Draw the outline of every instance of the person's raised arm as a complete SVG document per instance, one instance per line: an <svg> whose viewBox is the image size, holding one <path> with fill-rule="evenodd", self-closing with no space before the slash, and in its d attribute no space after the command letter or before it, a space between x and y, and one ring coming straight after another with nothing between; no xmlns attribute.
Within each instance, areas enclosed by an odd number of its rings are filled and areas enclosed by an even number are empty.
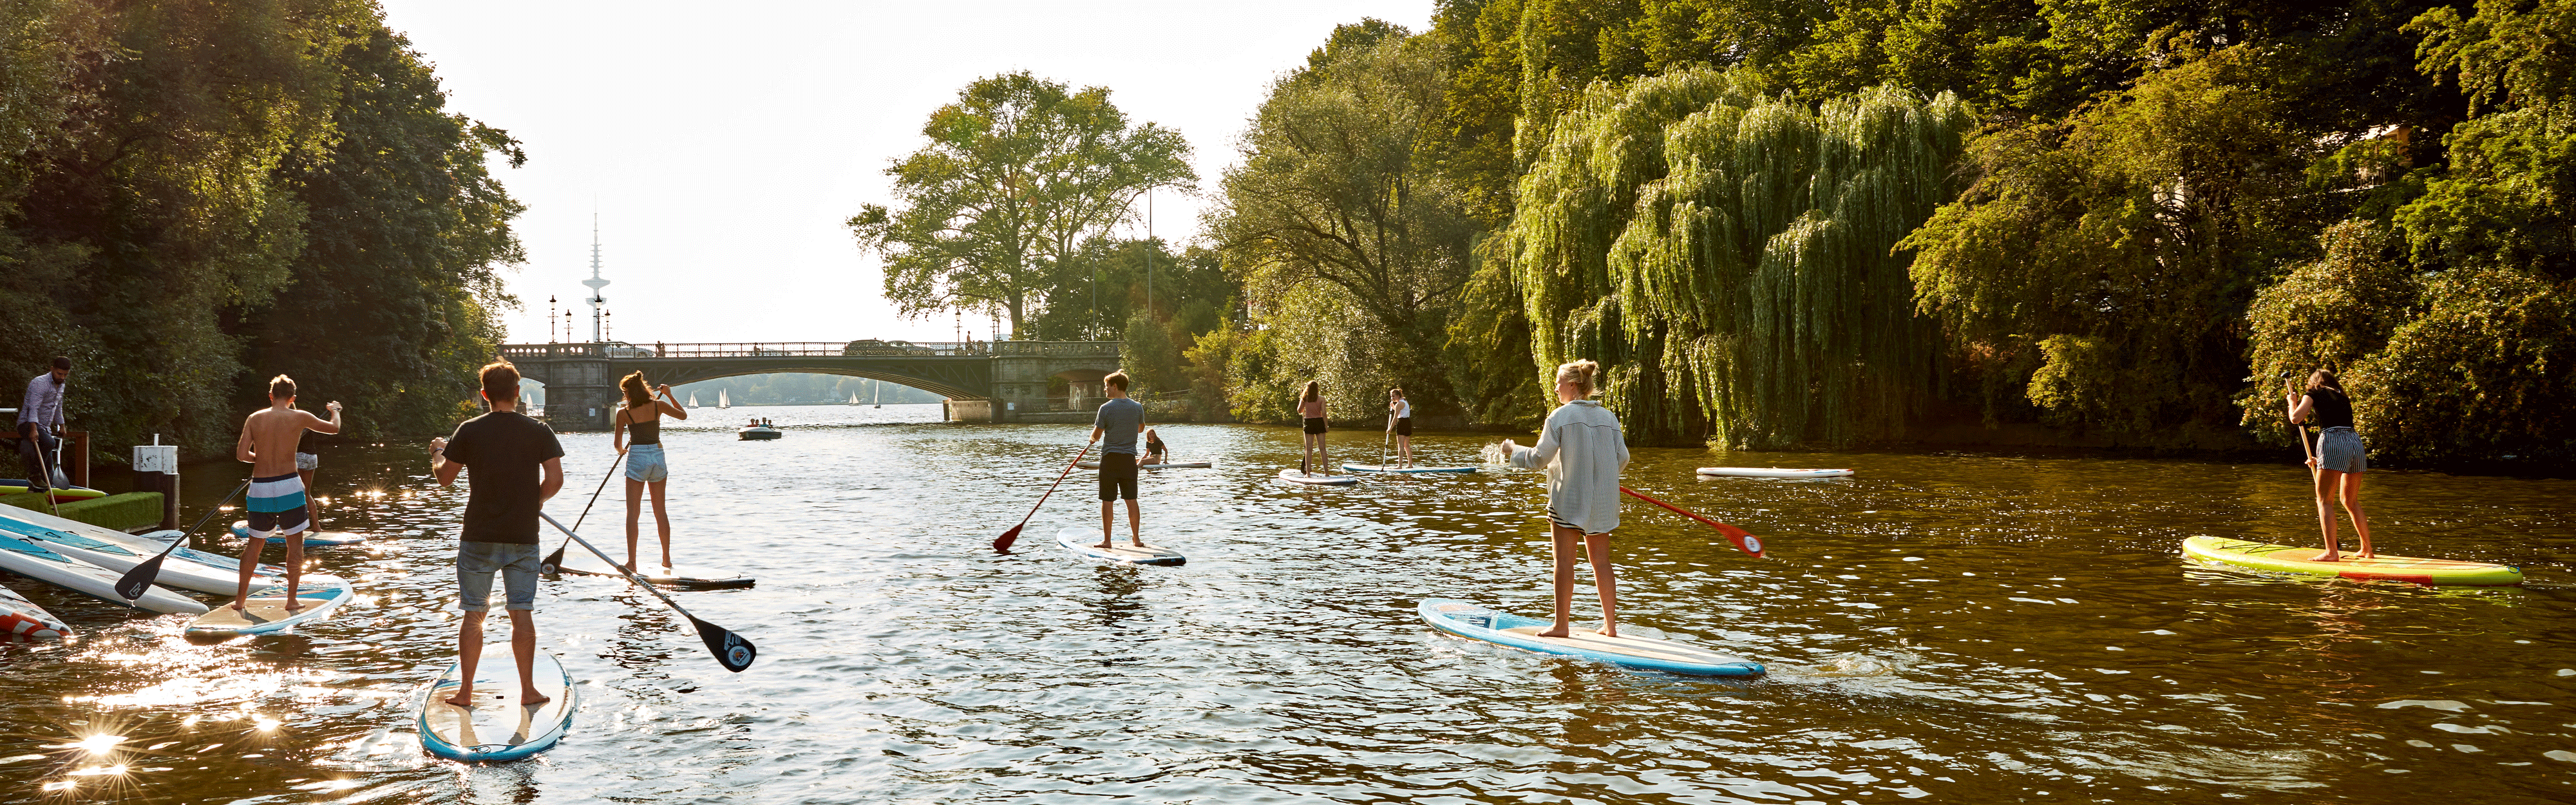
<svg viewBox="0 0 2576 805"><path fill-rule="evenodd" d="M2289 391L2287 396L2288 408L2286 416L2288 421L2295 425L2303 422L2313 410L2313 398L2298 392L2294 383L2286 384Z"/></svg>
<svg viewBox="0 0 2576 805"><path fill-rule="evenodd" d="M1559 426L1552 420L1544 424L1539 442L1534 446L1517 446L1507 439L1504 444L1509 450L1510 461L1513 466L1526 469L1542 469L1552 462L1563 446L1558 437Z"/></svg>
<svg viewBox="0 0 2576 805"><path fill-rule="evenodd" d="M304 425L305 429L324 434L338 434L342 427L342 405L335 400L325 406L332 416L326 421L307 412L302 412L308 421Z"/></svg>
<svg viewBox="0 0 2576 805"><path fill-rule="evenodd" d="M540 493L541 502L551 499L562 488L564 480L560 457L546 459L542 464L542 473Z"/></svg>
<svg viewBox="0 0 2576 805"><path fill-rule="evenodd" d="M443 437L431 439L431 461L434 476L441 487L450 487L463 468L464 464L448 459L444 453L449 441Z"/></svg>
<svg viewBox="0 0 2576 805"><path fill-rule="evenodd" d="M690 417L684 407L679 404L673 394L671 387L667 384L662 384L658 390L661 397L655 402L661 413L671 416L678 420L685 420Z"/></svg>

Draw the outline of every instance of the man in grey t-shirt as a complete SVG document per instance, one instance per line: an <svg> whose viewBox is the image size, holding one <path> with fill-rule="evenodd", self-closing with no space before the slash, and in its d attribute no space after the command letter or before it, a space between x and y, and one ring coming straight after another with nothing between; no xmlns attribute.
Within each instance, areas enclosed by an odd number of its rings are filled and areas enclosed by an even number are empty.
<svg viewBox="0 0 2576 805"><path fill-rule="evenodd" d="M1144 411L1142 405L1128 396L1129 376L1122 371L1104 377L1103 387L1109 398L1097 411L1091 441L1100 444L1102 453L1098 481L1103 540L1096 548L1112 548L1113 502L1122 496L1126 502L1132 542L1139 547L1147 545L1142 541L1138 495L1138 436L1144 429Z"/></svg>

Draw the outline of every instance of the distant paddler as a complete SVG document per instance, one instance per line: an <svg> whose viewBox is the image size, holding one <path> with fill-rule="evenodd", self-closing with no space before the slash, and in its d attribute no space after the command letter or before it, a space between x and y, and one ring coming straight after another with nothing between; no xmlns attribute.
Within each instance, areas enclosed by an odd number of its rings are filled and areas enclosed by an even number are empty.
<svg viewBox="0 0 2576 805"><path fill-rule="evenodd" d="M470 467L469 498L463 514L456 568L463 617L459 637L460 686L447 703L460 707L473 707L473 682L482 647L482 626L495 572L502 574L512 629L512 649L521 673L521 706L550 700L537 688L536 633L532 618L539 571L538 526L542 503L559 491L563 483L560 441L547 425L515 412L520 376L513 364L498 360L480 370L481 394L492 411L460 424L450 438L431 440L431 467L440 487L451 486L462 470Z"/></svg>
<svg viewBox="0 0 2576 805"><path fill-rule="evenodd" d="M665 415L684 421L689 416L673 397L669 384L649 388L641 370L623 377L618 385L625 396L614 418L613 444L625 460L627 572L636 572L640 518L644 494L649 489L660 542L663 568L671 568L671 525L666 506L667 461L659 437L660 418Z"/></svg>
<svg viewBox="0 0 2576 805"><path fill-rule="evenodd" d="M1155 429L1148 427L1143 431L1144 441L1144 460L1140 463L1157 465L1170 463L1170 454L1168 445L1162 440Z"/></svg>
<svg viewBox="0 0 2576 805"><path fill-rule="evenodd" d="M1575 552L1579 544L1590 556L1604 618L1599 634L1616 638L1615 574L1610 559L1610 534L1619 526L1620 474L1631 457L1616 415L1589 398L1595 391L1599 366L1591 360L1578 360L1558 367L1555 391L1562 405L1548 416L1536 447L1522 447L1507 439L1500 445L1514 467L1546 470L1549 518L1553 543L1555 608L1553 626L1536 634L1541 637L1565 637L1571 634L1570 604L1574 579Z"/></svg>
<svg viewBox="0 0 2576 805"><path fill-rule="evenodd" d="M341 404L335 400L325 405L332 417L327 421L294 407L298 385L289 377L280 373L269 382L269 407L246 416L236 448L236 459L252 465L252 477L246 489L247 529L236 597L229 607L244 612L261 555L270 536L277 535L285 545L285 590L301 590L303 533L311 527L307 488L296 461L302 435L307 431L336 435L341 429ZM290 594L284 609L290 613L302 608L301 598Z"/></svg>
<svg viewBox="0 0 2576 805"><path fill-rule="evenodd" d="M1396 446L1399 467L1410 468L1414 462L1410 441L1413 429L1413 411L1401 387L1390 388L1389 417L1388 432L1392 435Z"/></svg>
<svg viewBox="0 0 2576 805"><path fill-rule="evenodd" d="M2320 562L2338 562L2339 539L2333 500L2339 496L2345 512L2352 518L2358 542L2357 557L2375 557L2364 510L2359 498L2367 463L2366 448L2357 433L2351 402L2335 375L2321 368L2309 375L2303 394L2295 382L2289 384L2287 417L2300 439L2310 467L2324 550L2312 560ZM2305 421L2321 429L2313 453L2309 453L2306 432L2295 427Z"/></svg>
<svg viewBox="0 0 2576 805"><path fill-rule="evenodd" d="M1141 516L1138 498L1138 436L1145 431L1143 406L1128 396L1130 377L1121 370L1103 378L1103 389L1109 398L1097 410L1090 442L1100 444L1101 458L1098 479L1102 539L1096 548L1112 548L1114 520L1113 506L1123 496L1130 526L1131 542L1138 547L1147 547L1141 537Z"/></svg>
<svg viewBox="0 0 2576 805"><path fill-rule="evenodd" d="M1311 380L1303 388L1298 405L1303 425L1303 453L1301 464L1305 473L1311 475L1316 467L1325 468L1325 474L1330 476L1331 461L1326 437L1328 432L1326 404L1321 394L1319 381ZM1320 452L1322 463L1314 463Z"/></svg>

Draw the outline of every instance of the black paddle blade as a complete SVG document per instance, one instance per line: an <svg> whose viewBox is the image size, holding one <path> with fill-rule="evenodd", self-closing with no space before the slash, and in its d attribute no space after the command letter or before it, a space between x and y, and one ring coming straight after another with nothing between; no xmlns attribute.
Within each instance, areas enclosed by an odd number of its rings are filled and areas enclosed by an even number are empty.
<svg viewBox="0 0 2576 805"><path fill-rule="evenodd" d="M132 568L116 582L114 589L116 593L130 603L138 600L147 592L158 573L168 553L166 551Z"/></svg>
<svg viewBox="0 0 2576 805"><path fill-rule="evenodd" d="M540 567L541 573L551 574L559 572L565 552L567 546L559 545L558 549L548 555L541 560Z"/></svg>
<svg viewBox="0 0 2576 805"><path fill-rule="evenodd" d="M690 619L702 640L720 664L731 672L741 672L751 666L758 654L756 647L749 641L730 631L692 616Z"/></svg>
<svg viewBox="0 0 2576 805"><path fill-rule="evenodd" d="M1011 545L1015 542L1025 525L1025 522L1008 530L994 540L993 546L997 553L1007 553Z"/></svg>

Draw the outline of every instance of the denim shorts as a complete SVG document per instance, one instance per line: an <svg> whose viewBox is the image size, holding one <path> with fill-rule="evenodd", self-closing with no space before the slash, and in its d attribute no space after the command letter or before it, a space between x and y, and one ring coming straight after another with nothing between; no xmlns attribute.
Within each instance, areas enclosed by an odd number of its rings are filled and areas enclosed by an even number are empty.
<svg viewBox="0 0 2576 805"><path fill-rule="evenodd" d="M506 609L516 611L533 611L539 568L539 545L460 541L457 557L457 574L463 612L489 612L488 597L496 570L502 574L506 593Z"/></svg>
<svg viewBox="0 0 2576 805"><path fill-rule="evenodd" d="M662 444L651 444L629 445L626 461L625 475L628 480L650 483L667 481L667 463Z"/></svg>
<svg viewBox="0 0 2576 805"><path fill-rule="evenodd" d="M2341 427L2325 429L2318 439L2317 449L2320 469L2357 474L2365 472L2367 467L2366 448L2354 429Z"/></svg>

